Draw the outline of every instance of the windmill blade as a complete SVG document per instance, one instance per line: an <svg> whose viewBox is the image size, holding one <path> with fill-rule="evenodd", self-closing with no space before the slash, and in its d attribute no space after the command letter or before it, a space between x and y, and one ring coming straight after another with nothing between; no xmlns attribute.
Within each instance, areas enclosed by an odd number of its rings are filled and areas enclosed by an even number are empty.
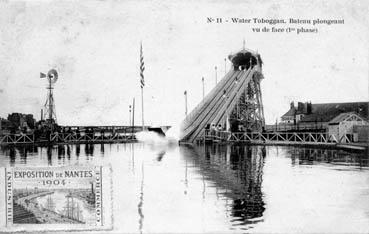
<svg viewBox="0 0 369 234"><path fill-rule="evenodd" d="M56 82L58 78L58 74L56 70L55 69L51 69L48 73L47 75L51 82L54 83Z"/></svg>

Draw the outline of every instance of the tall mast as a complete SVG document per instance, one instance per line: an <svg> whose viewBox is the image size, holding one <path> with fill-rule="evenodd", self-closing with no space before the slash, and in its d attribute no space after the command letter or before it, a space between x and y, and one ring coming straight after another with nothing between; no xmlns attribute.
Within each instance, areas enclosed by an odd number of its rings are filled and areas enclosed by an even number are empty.
<svg viewBox="0 0 369 234"><path fill-rule="evenodd" d="M132 137L134 133L134 128L135 124L134 126L135 122L134 124L135 116L135 98L133 98L132 109Z"/></svg>
<svg viewBox="0 0 369 234"><path fill-rule="evenodd" d="M141 102L142 106L142 130L144 130L144 103L143 96L144 98L143 93L143 86L141 89L141 100L142 104Z"/></svg>
<svg viewBox="0 0 369 234"><path fill-rule="evenodd" d="M141 41L140 48L140 76L141 92L142 116L142 130L144 130L144 98L143 91L145 84L144 77L144 73L143 73L145 69L144 63L143 52L142 43Z"/></svg>

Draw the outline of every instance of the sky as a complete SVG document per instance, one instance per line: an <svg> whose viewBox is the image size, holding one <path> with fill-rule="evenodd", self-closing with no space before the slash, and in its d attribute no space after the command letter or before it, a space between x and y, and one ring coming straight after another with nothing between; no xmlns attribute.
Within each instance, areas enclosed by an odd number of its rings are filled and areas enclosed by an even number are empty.
<svg viewBox="0 0 369 234"><path fill-rule="evenodd" d="M261 83L266 123L273 123L288 110L290 101L310 101L314 103L367 101L369 88L368 80L369 74L369 27L369 4L365 0L357 1L344 0L339 2L327 1L289 1L260 1L256 2L235 0L227 1L152 1L1 1L0 5L0 116L5 117L12 112L32 113L40 120L40 110L47 99L46 80L39 77L39 73L55 68L60 76L55 85L54 94L58 124L64 125L125 125L129 123L129 107L135 97L135 124L141 124L141 100L139 76L140 41L142 42L145 66L144 109L145 125L177 125L185 116L184 90L188 92L188 110L193 108L202 100L202 88L201 77L205 77L205 93L209 92L215 85L215 75L214 66L218 66L218 80L224 75L224 58L241 49L245 39L245 47L259 52L264 62L263 70L264 78ZM208 23L207 17L229 19L233 17L275 19L345 19L344 25L317 25L318 33L254 33L252 27L274 27L268 24L256 24ZM226 70L230 69L230 61L226 61ZM304 25L310 29L314 26Z"/></svg>

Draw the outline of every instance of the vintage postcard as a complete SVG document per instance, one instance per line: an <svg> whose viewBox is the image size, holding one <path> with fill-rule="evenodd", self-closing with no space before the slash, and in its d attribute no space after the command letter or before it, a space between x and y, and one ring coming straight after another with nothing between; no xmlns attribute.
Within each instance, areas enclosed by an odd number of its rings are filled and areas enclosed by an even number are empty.
<svg viewBox="0 0 369 234"><path fill-rule="evenodd" d="M369 0L363 0L191 0L0 0L0 232L105 233L109 234L136 233L369 233Z"/></svg>
<svg viewBox="0 0 369 234"><path fill-rule="evenodd" d="M75 167L71 166L69 167L24 167L4 168L4 190L6 193L3 210L5 211L5 226L0 230L36 230L79 230L108 229L111 224L111 215L109 211L111 207L110 186L110 182L109 178L103 178L109 176L109 170L100 166L89 166Z"/></svg>

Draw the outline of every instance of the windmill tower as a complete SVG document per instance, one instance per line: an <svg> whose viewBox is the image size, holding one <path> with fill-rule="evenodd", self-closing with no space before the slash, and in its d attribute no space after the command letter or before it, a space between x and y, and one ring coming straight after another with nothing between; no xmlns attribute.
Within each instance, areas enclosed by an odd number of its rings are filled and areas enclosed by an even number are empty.
<svg viewBox="0 0 369 234"><path fill-rule="evenodd" d="M55 108L55 104L53 94L54 85L56 82L58 78L58 74L56 70L55 69L51 69L46 76L44 73L40 73L40 77L43 78L47 77L48 83L47 89L48 91L47 98L44 107L45 109L44 114L44 118L49 126L51 127L55 124L57 123L56 113Z"/></svg>

